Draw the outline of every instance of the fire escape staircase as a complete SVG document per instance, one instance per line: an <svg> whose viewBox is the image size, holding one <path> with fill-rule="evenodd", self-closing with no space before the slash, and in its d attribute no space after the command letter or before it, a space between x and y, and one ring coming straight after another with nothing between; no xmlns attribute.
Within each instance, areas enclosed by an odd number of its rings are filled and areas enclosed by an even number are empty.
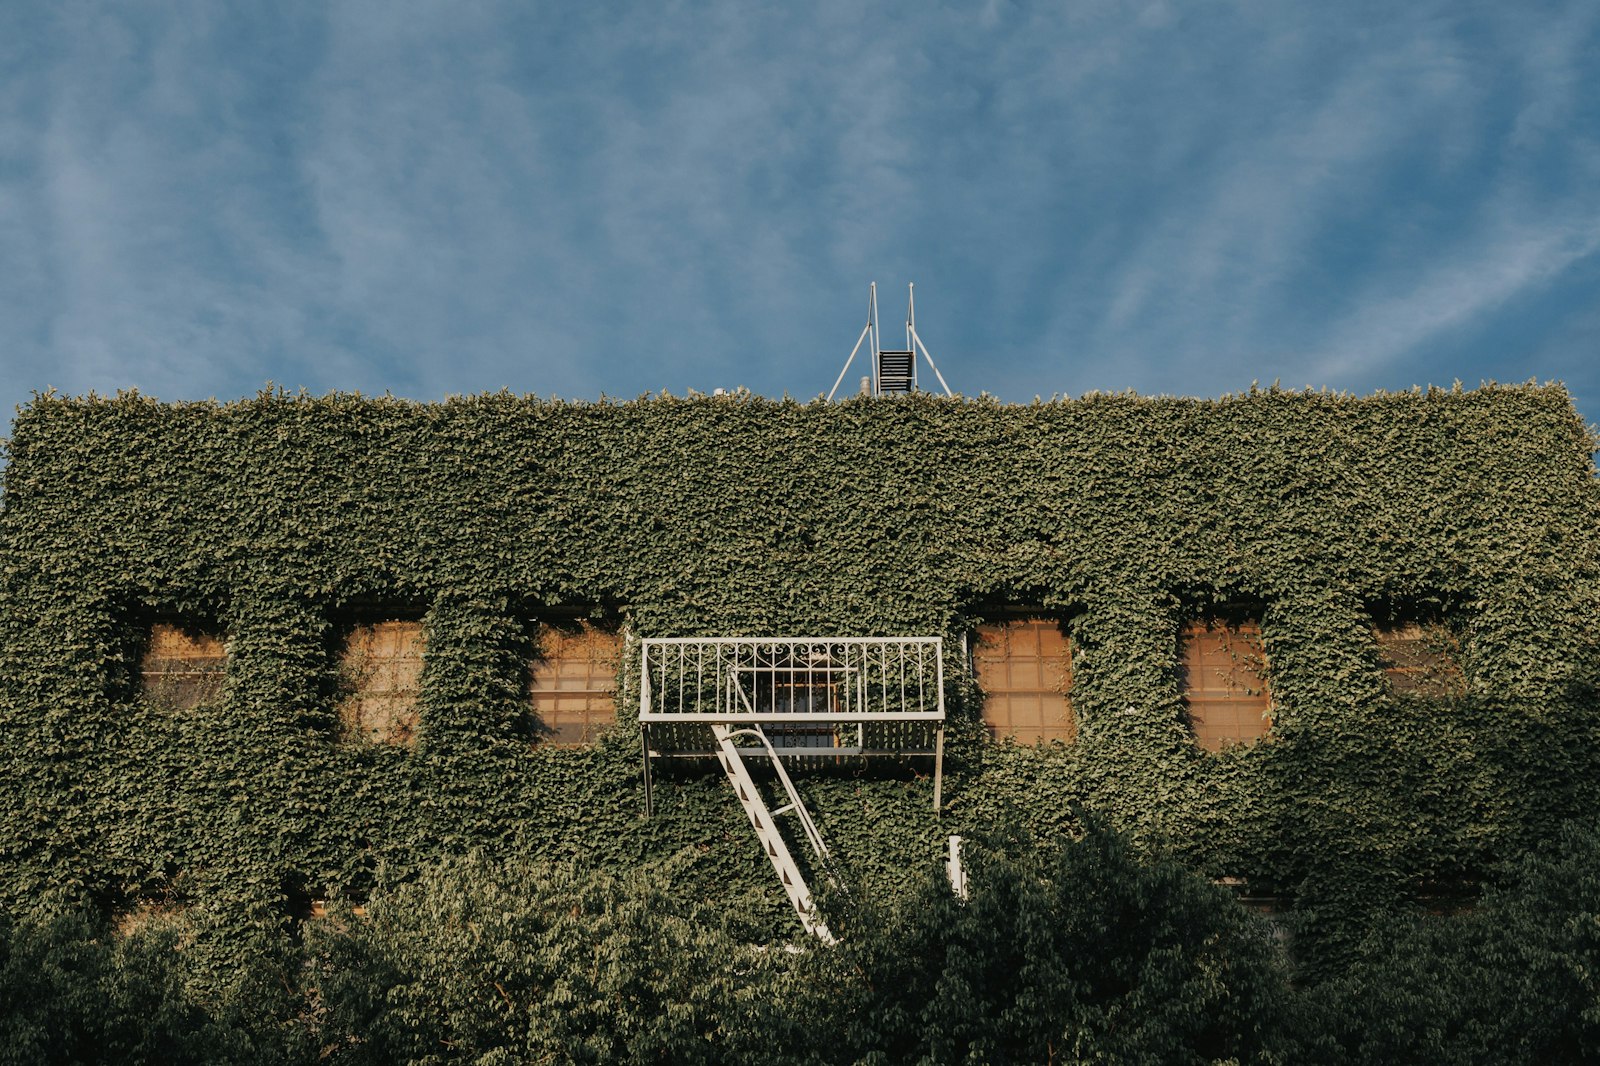
<svg viewBox="0 0 1600 1066"><path fill-rule="evenodd" d="M676 756L717 760L804 930L827 944L836 939L818 913L805 876L820 874L837 886L827 845L794 782L785 758L799 758L801 768L816 758L865 757L896 753L933 758L933 806L940 809L945 718L941 637L651 637L641 642L639 712L645 814L653 812L652 760ZM824 726L835 743L825 748L808 743ZM854 725L853 749L839 743L841 725ZM868 722L876 727L870 739L863 729ZM913 731L927 731L920 742Z"/></svg>
<svg viewBox="0 0 1600 1066"><path fill-rule="evenodd" d="M784 765L761 726L738 727L729 722L713 722L711 728L718 747L718 760L766 855L778 876L787 897L805 930L827 943L835 943L835 938L817 915L808 885L785 840L776 820L780 815L793 814L816 859L823 865L829 860L827 846ZM744 760L744 749L735 740L740 737L750 737L757 741L774 770L789 802L771 811ZM754 712L735 675L729 688L729 704L736 698Z"/></svg>

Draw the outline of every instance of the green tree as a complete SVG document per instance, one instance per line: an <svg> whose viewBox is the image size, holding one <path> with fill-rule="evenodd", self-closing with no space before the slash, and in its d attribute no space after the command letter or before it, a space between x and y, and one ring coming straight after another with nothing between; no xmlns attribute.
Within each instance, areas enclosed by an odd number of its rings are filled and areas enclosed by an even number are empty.
<svg viewBox="0 0 1600 1066"><path fill-rule="evenodd" d="M1600 831L1574 822L1563 827L1555 848L1528 853L1506 867L1475 910L1452 916L1401 915L1381 924L1369 938L1359 961L1345 974L1303 993L1312 1011L1308 1042L1325 1061L1358 1063L1427 1062L1476 1064L1600 1062Z"/></svg>
<svg viewBox="0 0 1600 1066"><path fill-rule="evenodd" d="M297 969L280 948L259 940L227 946L231 964L226 981L195 971L191 922L164 919L120 934L100 911L86 907L58 906L30 920L15 921L0 915L0 1063L169 1064L225 1062L268 1063L299 1061L310 1052L297 1019L303 1003L285 978Z"/></svg>
<svg viewBox="0 0 1600 1066"><path fill-rule="evenodd" d="M411 883L392 886L374 896L366 919L352 919L312 940L316 982L324 1008L325 1043L341 1062L451 1062L702 1063L763 1061L767 1046L758 1023L772 1009L764 992L787 966L788 955L744 945L724 931L713 908L675 895L670 874L648 869L625 877L528 860L497 862L476 855L443 863Z"/></svg>
<svg viewBox="0 0 1600 1066"><path fill-rule="evenodd" d="M859 978L834 997L831 1029L849 1057L875 1063L1158 1063L1274 1060L1284 1040L1287 1000L1282 961L1268 929L1222 890L1171 862L1142 860L1122 836L1093 823L1082 836L1039 844L1018 834L967 841L968 898L959 900L936 874L897 907L848 907L838 924L843 938L836 958Z"/></svg>

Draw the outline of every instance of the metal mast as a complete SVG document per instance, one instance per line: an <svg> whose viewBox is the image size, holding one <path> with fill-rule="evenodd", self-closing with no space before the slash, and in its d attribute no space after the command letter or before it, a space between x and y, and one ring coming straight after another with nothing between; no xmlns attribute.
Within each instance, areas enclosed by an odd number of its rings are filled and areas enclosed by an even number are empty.
<svg viewBox="0 0 1600 1066"><path fill-rule="evenodd" d="M947 396L953 395L916 330L915 325L914 284L908 286L908 303L905 348L888 350L882 347L875 282L870 284L867 322L827 398L831 402L864 343L870 341L872 356L871 395L878 396L907 394L917 390L917 352L921 353Z"/></svg>

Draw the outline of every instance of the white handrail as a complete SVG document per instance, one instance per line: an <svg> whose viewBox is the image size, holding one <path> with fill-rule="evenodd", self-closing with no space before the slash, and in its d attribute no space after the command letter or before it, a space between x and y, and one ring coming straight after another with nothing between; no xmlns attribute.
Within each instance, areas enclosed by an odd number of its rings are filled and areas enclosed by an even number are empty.
<svg viewBox="0 0 1600 1066"><path fill-rule="evenodd" d="M758 727L731 729L726 735L731 738L742 735L754 736L764 746L789 799L791 809L797 815L808 842L817 856L825 861L829 856L828 848L783 764L766 735Z"/></svg>

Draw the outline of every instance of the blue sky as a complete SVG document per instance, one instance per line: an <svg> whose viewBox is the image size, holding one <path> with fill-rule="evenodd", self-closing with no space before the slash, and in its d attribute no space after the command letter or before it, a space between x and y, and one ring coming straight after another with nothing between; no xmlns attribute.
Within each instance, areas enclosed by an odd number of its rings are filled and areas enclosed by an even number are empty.
<svg viewBox="0 0 1600 1066"><path fill-rule="evenodd" d="M1587 420L1600 420L1600 3L1261 3L866 4L369 2L243 4L10 2L0 6L0 410L49 385L71 393L132 387L171 400L252 395L269 380L293 389L387 391L420 400L500 388L579 398L736 386L809 398L829 389L864 321L868 281L878 281L890 338L915 281L919 331L953 388L1014 401L1097 390L1212 396L1274 381L1360 392L1462 382L1564 379Z"/></svg>

